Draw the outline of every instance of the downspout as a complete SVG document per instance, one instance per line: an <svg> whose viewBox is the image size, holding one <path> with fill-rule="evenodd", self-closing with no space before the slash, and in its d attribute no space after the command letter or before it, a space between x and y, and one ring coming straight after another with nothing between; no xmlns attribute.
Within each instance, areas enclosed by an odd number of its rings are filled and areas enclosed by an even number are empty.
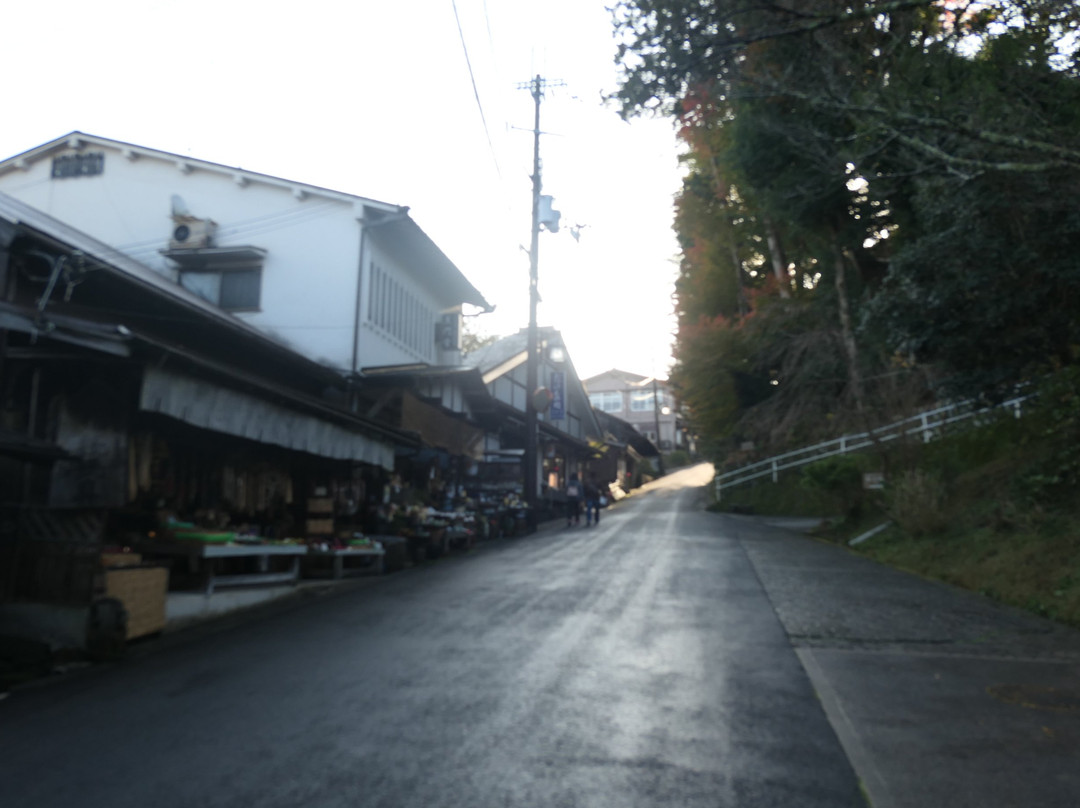
<svg viewBox="0 0 1080 808"><path fill-rule="evenodd" d="M354 317L354 324L351 367L351 372L349 380L350 388L350 408L353 413L357 413L358 405L358 397L355 387L358 370L358 353L359 331L361 315L363 280L363 274L368 223L365 208L359 221L361 228L360 236L356 295Z"/></svg>
<svg viewBox="0 0 1080 808"><path fill-rule="evenodd" d="M385 225L408 217L409 209L407 205L401 205L395 212L374 221L369 221L367 217L367 207L362 205L363 211L360 218L356 219L360 224L360 258L359 265L356 269L356 305L353 312L352 331L352 356L351 377L353 381L360 375L360 323L362 300L364 288L364 254L367 244L367 228L379 225ZM356 403L354 399L352 407L355 413Z"/></svg>

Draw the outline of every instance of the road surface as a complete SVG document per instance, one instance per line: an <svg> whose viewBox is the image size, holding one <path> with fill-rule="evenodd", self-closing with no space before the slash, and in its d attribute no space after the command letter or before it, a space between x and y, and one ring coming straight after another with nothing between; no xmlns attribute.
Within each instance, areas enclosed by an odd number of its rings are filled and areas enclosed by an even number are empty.
<svg viewBox="0 0 1080 808"><path fill-rule="evenodd" d="M598 527L554 528L371 581L334 596L311 599L217 630L199 629L170 638L119 663L14 693L0 705L0 801L6 808L250 806L539 807L756 806L841 808L866 805L861 785L739 536L721 529L723 518L701 510L701 489L712 469L703 465L676 473L606 511Z"/></svg>

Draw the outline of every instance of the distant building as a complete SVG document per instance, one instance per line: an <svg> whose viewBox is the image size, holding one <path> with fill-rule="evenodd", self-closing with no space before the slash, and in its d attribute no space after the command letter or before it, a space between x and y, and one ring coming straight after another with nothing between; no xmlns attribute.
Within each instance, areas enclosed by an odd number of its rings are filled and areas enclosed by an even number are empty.
<svg viewBox="0 0 1080 808"><path fill-rule="evenodd" d="M665 453L676 449L688 449L685 433L682 429L675 402L667 381L616 369L612 369L583 381L593 408L614 416L630 424Z"/></svg>

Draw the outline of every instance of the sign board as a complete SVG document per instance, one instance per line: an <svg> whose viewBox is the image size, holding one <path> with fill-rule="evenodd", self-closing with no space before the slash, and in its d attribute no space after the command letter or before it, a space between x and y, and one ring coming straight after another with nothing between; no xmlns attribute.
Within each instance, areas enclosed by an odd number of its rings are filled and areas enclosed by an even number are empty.
<svg viewBox="0 0 1080 808"><path fill-rule="evenodd" d="M562 420L566 417L565 372L561 371L552 371L550 375L550 388L552 395L552 401L550 409L550 416L551 420Z"/></svg>
<svg viewBox="0 0 1080 808"><path fill-rule="evenodd" d="M51 177L54 179L96 175L103 174L104 166L104 153L89 153L87 154L71 154L59 156L53 159L52 164Z"/></svg>
<svg viewBox="0 0 1080 808"><path fill-rule="evenodd" d="M880 490L884 488L885 476L883 472L867 472L863 474L863 487L867 490Z"/></svg>

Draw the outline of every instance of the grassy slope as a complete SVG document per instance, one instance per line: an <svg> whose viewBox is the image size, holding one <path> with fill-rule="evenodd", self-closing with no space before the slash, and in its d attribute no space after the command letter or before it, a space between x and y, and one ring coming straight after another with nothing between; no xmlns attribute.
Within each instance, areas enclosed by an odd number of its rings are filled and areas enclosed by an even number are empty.
<svg viewBox="0 0 1080 808"><path fill-rule="evenodd" d="M1075 486L1045 473L1059 458L1060 446L1053 435L1032 434L1031 426L1005 422L934 443L890 447L887 457L860 456L856 462L865 470L886 468L890 484L885 492L826 494L808 489L797 472L763 484L726 493L721 510L752 508L756 513L818 515L848 512L852 497L864 496L856 512L834 520L822 535L842 543L890 519L894 525L852 549L893 566L961 586L1069 624L1080 626L1080 503L1075 501Z"/></svg>

